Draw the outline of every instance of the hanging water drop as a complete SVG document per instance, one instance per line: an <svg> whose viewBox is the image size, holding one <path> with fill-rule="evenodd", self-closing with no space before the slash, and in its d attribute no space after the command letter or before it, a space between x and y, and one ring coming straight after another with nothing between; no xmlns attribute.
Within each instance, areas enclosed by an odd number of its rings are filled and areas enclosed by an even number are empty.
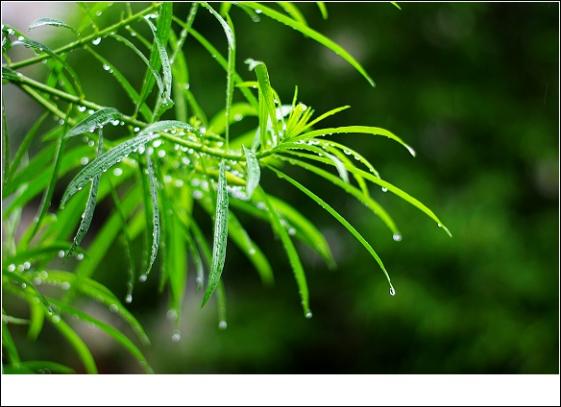
<svg viewBox="0 0 561 407"><path fill-rule="evenodd" d="M113 171L113 175L117 177L121 176L123 174L123 170L119 167L116 167Z"/></svg>
<svg viewBox="0 0 561 407"><path fill-rule="evenodd" d="M65 255L65 251L63 250L59 250L58 252L58 256L59 258L63 258Z"/></svg>
<svg viewBox="0 0 561 407"><path fill-rule="evenodd" d="M221 320L218 325L218 328L221 330L226 330L228 326L227 322L223 320Z"/></svg>
<svg viewBox="0 0 561 407"><path fill-rule="evenodd" d="M130 304L130 302L131 304L133 300L133 296L130 294L128 294L125 299L125 302Z"/></svg>
<svg viewBox="0 0 561 407"><path fill-rule="evenodd" d="M134 132L139 132L140 130L140 128L138 127L134 127L133 131L134 129Z"/></svg>
<svg viewBox="0 0 561 407"><path fill-rule="evenodd" d="M139 278L139 281L142 282L146 282L147 280L147 276L146 274L142 274Z"/></svg>
<svg viewBox="0 0 561 407"><path fill-rule="evenodd" d="M101 41L101 37L99 37L95 38L93 41L92 39L92 44L95 46L99 45Z"/></svg>
<svg viewBox="0 0 561 407"><path fill-rule="evenodd" d="M107 64L103 64L103 69L106 71L110 71L111 69L111 67Z"/></svg>
<svg viewBox="0 0 561 407"><path fill-rule="evenodd" d="M86 109L86 107L82 105L81 105L77 107L78 111L80 112L84 112Z"/></svg>
<svg viewBox="0 0 561 407"><path fill-rule="evenodd" d="M310 311L308 311L305 315L306 319L311 319L313 316L312 312Z"/></svg>
<svg viewBox="0 0 561 407"><path fill-rule="evenodd" d="M10 264L7 269L8 269L9 272L14 272L16 269L16 265L14 264Z"/></svg>
<svg viewBox="0 0 561 407"><path fill-rule="evenodd" d="M256 251L255 248L251 247L248 250L249 255L251 256L255 255Z"/></svg>
<svg viewBox="0 0 561 407"><path fill-rule="evenodd" d="M176 331L172 334L171 338L172 342L177 343L181 340L181 333L178 331Z"/></svg>
<svg viewBox="0 0 561 407"><path fill-rule="evenodd" d="M31 263L28 261L27 261L23 263L23 266L25 270L29 270L31 267Z"/></svg>
<svg viewBox="0 0 561 407"><path fill-rule="evenodd" d="M76 258L78 261L82 261L84 258L84 254L82 253L78 253L80 254L77 254Z"/></svg>
<svg viewBox="0 0 561 407"><path fill-rule="evenodd" d="M383 187L381 188L382 192L386 192L389 190L385 187Z"/></svg>
<svg viewBox="0 0 561 407"><path fill-rule="evenodd" d="M393 240L397 242L401 241L402 240L402 236L401 234L396 232L396 233L393 234Z"/></svg>
<svg viewBox="0 0 561 407"><path fill-rule="evenodd" d="M391 296L395 296L396 294L396 292L393 286L391 284L390 286L389 293Z"/></svg>

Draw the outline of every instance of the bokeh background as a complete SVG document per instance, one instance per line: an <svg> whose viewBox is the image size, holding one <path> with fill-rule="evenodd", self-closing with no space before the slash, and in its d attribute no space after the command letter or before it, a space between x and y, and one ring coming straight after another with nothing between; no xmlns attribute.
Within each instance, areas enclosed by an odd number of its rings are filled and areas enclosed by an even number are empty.
<svg viewBox="0 0 561 407"><path fill-rule="evenodd" d="M386 3L328 3L329 19L324 22L314 4L300 5L310 25L346 47L376 80L377 88L371 88L351 67L327 50L293 30L265 18L256 23L237 8L232 11L238 39L238 69L248 80L252 77L242 62L249 57L267 62L272 84L286 102L290 101L295 84L299 86L300 99L320 112L349 103L353 108L330 119L328 125L364 124L384 127L401 136L418 151L415 159L388 140L360 136L344 138L372 161L384 177L425 202L441 217L455 236L450 239L420 212L390 195L374 189L371 193L392 212L403 234L402 242L394 242L390 233L362 205L308 174L293 173L348 217L373 244L388 266L397 290L395 298L388 295L387 285L366 251L333 220L295 190L283 187L270 175L263 181L321 226L331 245L339 267L332 272L303 247L302 254L308 274L314 319L303 318L292 273L281 246L265 225L251 224L250 231L273 262L277 285L265 289L244 257L230 244L224 277L228 299L228 330L219 331L214 308L199 310L200 294L194 293L192 280L186 292L182 341L171 342L172 324L166 317L167 296L157 294L157 280L138 287L132 309L154 341L146 351L150 362L159 373L554 373L559 371L559 152L558 147L559 5L554 3L530 4L402 4L402 12ZM210 116L223 109L225 74L196 42L188 40L184 50L190 67L191 89ZM88 98L102 104L130 109L115 80L85 52L75 52L69 59L84 80L83 86ZM71 23L79 19L80 9L74 4L2 3L3 21L22 29L39 16L59 17ZM93 350L102 373L137 373L138 365L105 335L83 326L78 328ZM26 342L24 331L14 330L24 356L56 360L80 368L75 356L54 331L44 331L39 346ZM4 96L16 141L40 112L22 93L6 85ZM119 252L110 253L95 277L124 296L126 276ZM101 43L102 53L139 84L144 67L132 63L116 48ZM225 52L224 34L215 22L201 10L194 27ZM54 46L69 39L50 28L32 35ZM106 24L118 17L121 5L116 4L98 18ZM175 9L184 16L189 5L176 3Z"/></svg>

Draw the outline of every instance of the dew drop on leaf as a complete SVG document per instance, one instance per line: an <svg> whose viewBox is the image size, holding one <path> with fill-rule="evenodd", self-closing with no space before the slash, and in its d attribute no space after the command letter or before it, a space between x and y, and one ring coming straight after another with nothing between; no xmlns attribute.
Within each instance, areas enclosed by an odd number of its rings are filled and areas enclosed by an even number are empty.
<svg viewBox="0 0 561 407"><path fill-rule="evenodd" d="M7 269L8 269L9 272L14 272L16 269L16 265L14 264L10 264Z"/></svg>
<svg viewBox="0 0 561 407"><path fill-rule="evenodd" d="M389 292L391 296L395 296L396 294L395 288L392 286L390 286Z"/></svg>
<svg viewBox="0 0 561 407"><path fill-rule="evenodd" d="M219 322L218 326L220 330L224 330L227 329L228 325L226 321L223 320Z"/></svg>
<svg viewBox="0 0 561 407"><path fill-rule="evenodd" d="M95 46L99 45L101 41L101 37L99 37L95 38L93 41L92 39L92 44Z"/></svg>
<svg viewBox="0 0 561 407"><path fill-rule="evenodd" d="M397 242L401 241L402 239L402 235L399 233L394 233L393 236L393 240Z"/></svg>

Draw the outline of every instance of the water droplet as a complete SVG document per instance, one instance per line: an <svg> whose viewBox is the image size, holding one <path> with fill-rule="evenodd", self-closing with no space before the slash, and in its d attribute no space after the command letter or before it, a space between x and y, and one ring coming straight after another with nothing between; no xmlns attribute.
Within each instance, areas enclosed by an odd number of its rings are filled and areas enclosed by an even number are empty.
<svg viewBox="0 0 561 407"><path fill-rule="evenodd" d="M123 174L123 170L119 167L116 167L113 171L113 175L118 177L122 175Z"/></svg>
<svg viewBox="0 0 561 407"><path fill-rule="evenodd" d="M25 38L23 36L19 36L16 38L20 41L23 41Z"/></svg>
<svg viewBox="0 0 561 407"><path fill-rule="evenodd" d="M84 112L86 109L86 107L82 105L81 105L77 107L78 111L80 112Z"/></svg>
<svg viewBox="0 0 561 407"><path fill-rule="evenodd" d="M139 281L142 282L146 282L147 280L147 276L146 274L142 274L139 278Z"/></svg>
<svg viewBox="0 0 561 407"><path fill-rule="evenodd" d="M88 146L90 147L94 147L95 144L93 140L91 140L88 142Z"/></svg>
<svg viewBox="0 0 561 407"><path fill-rule="evenodd" d="M23 266L25 270L29 270L31 267L31 263L28 261L27 261L23 263Z"/></svg>
<svg viewBox="0 0 561 407"><path fill-rule="evenodd" d="M181 338L181 333L179 331L175 331L172 335L171 338L172 342L176 343L180 342Z"/></svg>
<svg viewBox="0 0 561 407"><path fill-rule="evenodd" d="M251 247L248 250L249 255L253 256L253 254L254 256L256 252L255 248Z"/></svg>
<svg viewBox="0 0 561 407"><path fill-rule="evenodd" d="M442 228L443 225L440 223L439 223L436 225L440 228Z"/></svg>
<svg viewBox="0 0 561 407"><path fill-rule="evenodd" d="M84 166L88 164L89 162L89 158L87 157L82 157L80 160L80 164Z"/></svg>
<svg viewBox="0 0 561 407"><path fill-rule="evenodd" d="M116 120L112 120L111 123L113 126L118 126L120 122L118 119L114 119Z"/></svg>
<svg viewBox="0 0 561 407"><path fill-rule="evenodd" d="M82 253L78 253L80 254L77 254L76 258L78 261L82 261L84 258L84 254Z"/></svg>
<svg viewBox="0 0 561 407"><path fill-rule="evenodd" d="M153 155L154 151L154 149L152 147L148 147L147 152L148 155Z"/></svg>
<svg viewBox="0 0 561 407"><path fill-rule="evenodd" d="M94 113L94 110L93 109L89 109L88 111L88 115L89 113L90 115Z"/></svg>
<svg viewBox="0 0 561 407"><path fill-rule="evenodd" d="M235 114L237 115L234 115L234 121L238 121L238 122L242 120L243 119L243 115L239 114Z"/></svg>
<svg viewBox="0 0 561 407"><path fill-rule="evenodd" d="M145 150L145 147L144 146L140 146L138 149L138 153L140 154L144 154Z"/></svg>
<svg viewBox="0 0 561 407"><path fill-rule="evenodd" d="M110 71L111 69L111 67L107 64L103 64L103 69L106 71Z"/></svg>
<svg viewBox="0 0 561 407"><path fill-rule="evenodd" d="M98 15L98 17L102 15L103 11L101 10L99 10L95 13L97 17Z"/></svg>
<svg viewBox="0 0 561 407"><path fill-rule="evenodd" d="M133 131L134 129L134 132L139 132L140 130L140 128L138 127L134 127Z"/></svg>
<svg viewBox="0 0 561 407"><path fill-rule="evenodd" d="M389 190L387 188L383 187L381 188L382 192L386 192Z"/></svg>
<svg viewBox="0 0 561 407"><path fill-rule="evenodd" d="M95 38L93 41L92 39L92 44L95 46L99 45L101 41L101 37L99 37Z"/></svg>
<svg viewBox="0 0 561 407"><path fill-rule="evenodd" d="M258 14L261 14L262 12L262 10L261 9L257 9L254 11Z"/></svg>
<svg viewBox="0 0 561 407"><path fill-rule="evenodd" d="M16 265L14 264L10 264L7 269L8 269L9 272L14 272L16 269Z"/></svg>
<svg viewBox="0 0 561 407"><path fill-rule="evenodd" d="M119 308L117 304L111 304L109 308L111 312L116 313L119 311Z"/></svg>
<svg viewBox="0 0 561 407"><path fill-rule="evenodd" d="M391 296L395 296L396 294L396 292L393 286L390 286L389 293Z"/></svg>
<svg viewBox="0 0 561 407"><path fill-rule="evenodd" d="M162 158L165 157L166 153L166 151L164 150L159 150L158 153L158 157Z"/></svg>
<svg viewBox="0 0 561 407"><path fill-rule="evenodd" d="M26 289L27 288L27 284L25 283L21 283L21 287L22 289Z"/></svg>
<svg viewBox="0 0 561 407"><path fill-rule="evenodd" d="M192 194L195 199L200 199L204 196L203 195L202 191L198 190L194 190Z"/></svg>
<svg viewBox="0 0 561 407"><path fill-rule="evenodd" d="M305 315L305 316L307 319L311 319L313 316L312 312L308 311Z"/></svg>
<svg viewBox="0 0 561 407"><path fill-rule="evenodd" d="M160 140L155 140L152 144L154 148L157 148L161 146L162 145L162 141Z"/></svg>
<svg viewBox="0 0 561 407"><path fill-rule="evenodd" d="M178 180L175 180L175 186L179 188L183 187L184 185L184 181L180 179L176 179Z"/></svg>
<svg viewBox="0 0 561 407"><path fill-rule="evenodd" d="M133 296L130 294L128 294L125 299L125 302L130 304L130 302L131 304L133 300Z"/></svg>
<svg viewBox="0 0 561 407"><path fill-rule="evenodd" d="M222 320L221 320L218 325L218 327L220 330L224 330L227 329L228 325L226 321Z"/></svg>
<svg viewBox="0 0 561 407"><path fill-rule="evenodd" d="M72 285L68 282L64 282L61 284L61 288L64 290L69 290L71 286Z"/></svg>
<svg viewBox="0 0 561 407"><path fill-rule="evenodd" d="M65 255L65 251L63 250L59 250L58 252L58 256L59 258L63 258Z"/></svg>
<svg viewBox="0 0 561 407"><path fill-rule="evenodd" d="M396 232L396 233L393 234L393 240L397 242L401 241L402 240L402 236L401 234Z"/></svg>
<svg viewBox="0 0 561 407"><path fill-rule="evenodd" d="M178 315L177 311L173 309L169 309L166 314L166 318L169 320L173 321L177 320L178 316Z"/></svg>
<svg viewBox="0 0 561 407"><path fill-rule="evenodd" d="M294 236L296 234L296 230L292 227L291 226L288 230L289 235Z"/></svg>

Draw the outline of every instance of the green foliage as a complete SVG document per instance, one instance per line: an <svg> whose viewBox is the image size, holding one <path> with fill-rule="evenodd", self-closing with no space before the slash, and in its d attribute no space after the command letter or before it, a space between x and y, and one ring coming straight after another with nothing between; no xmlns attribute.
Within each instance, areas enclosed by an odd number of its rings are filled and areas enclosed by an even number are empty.
<svg viewBox="0 0 561 407"><path fill-rule="evenodd" d="M249 259L266 285L273 283L273 270L268 255L262 252L250 236L236 210L268 223L281 241L293 271L305 317L312 317L307 279L294 238L308 245L331 266L335 264L328 243L317 228L293 206L264 190L261 172L266 169L287 181L328 212L364 246L385 274L392 295L396 294L386 268L372 246L344 216L302 184L284 173L284 167L301 167L324 178L362 202L389 227L396 241L402 237L387 211L370 196L367 181L388 190L421 210L447 231L435 214L418 200L383 179L365 157L350 148L325 137L344 134L366 134L386 137L404 146L413 156L415 151L392 132L378 127L356 126L318 128L321 121L349 107L338 107L314 118L314 110L300 102L296 91L291 105L283 105L264 62L248 59L249 70L255 72L256 82L246 81L236 70L236 39L229 11L237 7L253 16L261 14L307 35L343 58L373 85L372 79L354 57L334 42L311 28L296 4L282 3L277 10L259 3L227 3L218 11L204 1L199 4L212 15L226 34L227 58L193 28L199 3L192 4L186 23L174 15L173 3L156 3L134 14L130 11L113 25L101 29L95 17L103 4L83 4L84 20L75 30L64 22L45 17L31 24L30 30L46 26L68 28L80 34L72 42L53 50L24 36L12 27L3 26L3 52L7 62L2 68L2 80L21 89L46 109L44 114L29 130L13 158L4 139L3 163L13 163L3 170L6 232L2 262L3 294L24 300L29 306L29 338L37 341L46 318L72 346L89 374L98 371L94 357L77 332L72 317L94 326L122 345L147 373L151 371L141 347L149 343L141 325L105 286L94 280L97 268L120 236L129 266L126 303L132 302L136 258L144 259L140 282L146 281L151 270L159 265L161 290L168 287L177 324L192 262L197 288L207 285L201 300L203 306L216 296L220 329L226 327L226 302L222 276L227 260L226 252L228 237ZM189 87L188 59L183 54L183 45L189 37L200 43L226 72L225 109L209 119ZM134 105L134 111L127 113L86 100L80 81L65 57L69 50L85 49L111 74ZM106 40L132 51L147 68L139 91L121 70L93 47ZM27 318L5 315L3 343L9 359L5 372L22 373L41 370L64 373L72 370L54 362L22 361L8 325ZM120 329L79 308L83 297L99 302L125 320L141 342L138 346ZM211 249L194 213L199 205L215 224ZM96 205L110 199L114 210L88 235ZM47 81L29 78L19 69L47 60ZM38 52L35 57L15 62L9 58L11 47L20 43ZM38 214L31 224L24 223L20 211L42 193ZM257 125L248 133L237 134L230 129L232 123L257 117ZM65 256L74 252L79 263L72 272L56 270ZM66 185L59 207L53 202L55 186ZM30 149L31 142L42 134L41 148L37 153ZM136 32L147 24L152 37L146 39ZM55 127L44 125L48 115L61 122ZM323 18L327 18L326 5L320 2L318 6ZM144 239L144 254L139 254L137 241ZM248 103L234 102L237 91ZM19 241L14 230L25 229ZM173 339L180 339L179 325ZM43 289L51 284L59 291ZM79 192L89 186L88 195ZM8 136L4 115L4 135ZM328 171L334 166L337 176ZM87 236L92 240L82 247Z"/></svg>

